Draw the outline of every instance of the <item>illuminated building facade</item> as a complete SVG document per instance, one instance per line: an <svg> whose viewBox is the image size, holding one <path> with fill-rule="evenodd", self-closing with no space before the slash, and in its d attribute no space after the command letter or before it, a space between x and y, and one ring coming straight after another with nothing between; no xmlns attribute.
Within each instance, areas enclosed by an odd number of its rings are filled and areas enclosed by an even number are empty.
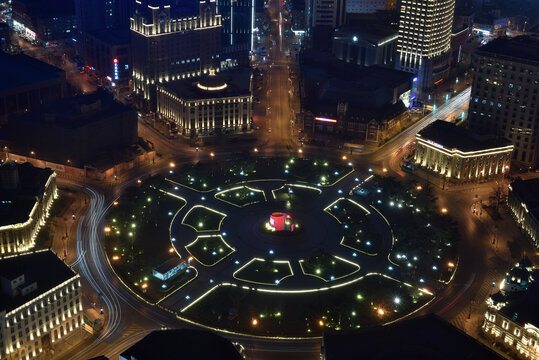
<svg viewBox="0 0 539 360"><path fill-rule="evenodd" d="M49 250L41 251L0 258L0 279L1 283L0 300L0 359L31 359L51 350L58 341L74 332L84 324L81 297L81 285L79 276L53 252Z"/></svg>
<svg viewBox="0 0 539 360"><path fill-rule="evenodd" d="M528 180L516 181L509 185L509 188L507 202L513 216L522 230L529 235L534 245L539 249L539 179L530 179Z"/></svg>
<svg viewBox="0 0 539 360"><path fill-rule="evenodd" d="M190 3L167 5L161 0L142 0L136 2L136 10L134 16L131 20L132 76L134 91L145 99L151 108L155 109L156 97L156 85L176 80L199 76L207 73L209 69L218 67L221 48L221 15L217 14L215 0L206 0L196 3Z"/></svg>
<svg viewBox="0 0 539 360"><path fill-rule="evenodd" d="M252 116L253 110L251 84L252 78L252 72L250 68L244 68L239 70L223 71L217 74L212 69L208 75L193 79L187 79L157 85L157 111L163 116L174 121L182 135L187 136L226 134L250 130L252 123Z"/></svg>
<svg viewBox="0 0 539 360"><path fill-rule="evenodd" d="M400 7L398 54L396 65L398 69L416 74L418 78L418 86L422 89L430 88L435 84L440 82L449 75L449 56L455 4L455 0L402 0Z"/></svg>
<svg viewBox="0 0 539 360"><path fill-rule="evenodd" d="M510 271L500 285L500 291L490 296L487 300L488 309L485 313L482 328L486 336L490 338L507 349L517 357L533 360L539 360L538 346L539 342L539 319L537 315L537 305L539 301L539 288L537 284L538 270L534 268L528 258L524 258Z"/></svg>
<svg viewBox="0 0 539 360"><path fill-rule="evenodd" d="M35 238L49 215L49 210L57 196L56 173L49 169L38 169L27 163L21 165L8 161L0 166L0 255L11 254L30 250L35 244Z"/></svg>
<svg viewBox="0 0 539 360"><path fill-rule="evenodd" d="M222 47L221 66L223 68L236 65L247 65L249 61L249 53L253 50L254 46L253 30L255 26L255 0L216 0L217 8L217 13L221 15L222 19L222 38L221 43Z"/></svg>
<svg viewBox="0 0 539 360"><path fill-rule="evenodd" d="M414 157L415 164L420 167L429 170L454 182L461 182L486 180L502 176L509 168L513 147L510 143L494 141L488 138L479 136L463 128L442 120L437 120L418 133L416 137L416 147Z"/></svg>
<svg viewBox="0 0 539 360"><path fill-rule="evenodd" d="M513 157L514 162L523 167L539 166L539 103L538 99L539 85L539 41L531 37L518 37L516 38L499 38L478 49L469 112L469 122L472 129L479 132L510 140L515 146Z"/></svg>

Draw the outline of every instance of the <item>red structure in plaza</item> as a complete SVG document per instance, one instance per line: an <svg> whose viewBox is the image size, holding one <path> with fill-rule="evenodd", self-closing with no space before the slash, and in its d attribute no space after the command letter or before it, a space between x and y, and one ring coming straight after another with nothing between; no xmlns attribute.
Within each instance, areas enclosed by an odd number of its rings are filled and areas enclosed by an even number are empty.
<svg viewBox="0 0 539 360"><path fill-rule="evenodd" d="M294 231L294 224L293 224L291 215L288 214L283 212L275 212L271 214L269 224L275 231Z"/></svg>

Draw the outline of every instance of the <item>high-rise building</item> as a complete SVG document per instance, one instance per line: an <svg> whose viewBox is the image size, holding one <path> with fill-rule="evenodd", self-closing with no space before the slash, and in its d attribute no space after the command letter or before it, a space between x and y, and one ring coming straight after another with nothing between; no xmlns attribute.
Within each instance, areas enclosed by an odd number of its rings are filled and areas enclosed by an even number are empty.
<svg viewBox="0 0 539 360"><path fill-rule="evenodd" d="M84 324L83 311L81 299L81 288L80 275L76 273L50 250L44 250L33 253L27 253L8 257L0 258L0 359L30 359L51 352L56 344L63 338L82 328Z"/></svg>
<svg viewBox="0 0 539 360"><path fill-rule="evenodd" d="M131 21L132 74L134 91L146 100L151 109L155 108L156 84L206 74L210 69L218 68L221 49L221 15L217 14L215 0L203 0L197 3L167 4L162 0L144 0L137 1L135 14Z"/></svg>
<svg viewBox="0 0 539 360"><path fill-rule="evenodd" d="M221 15L222 19L222 38L221 42L222 48L221 67L233 66L239 64L248 64L249 58L249 53L253 50L254 44L253 32L255 16L255 0L217 0L217 13Z"/></svg>
<svg viewBox="0 0 539 360"><path fill-rule="evenodd" d="M499 38L478 49L469 112L469 121L471 128L481 133L492 134L510 141L514 144L513 161L522 166L531 167L539 165L539 103L538 99L539 85L539 40L531 37L518 37L513 39L505 38Z"/></svg>
<svg viewBox="0 0 539 360"><path fill-rule="evenodd" d="M84 33L88 31L115 28L129 28L129 20L134 11L135 0L75 0L75 12L77 20L77 27L80 33Z"/></svg>
<svg viewBox="0 0 539 360"><path fill-rule="evenodd" d="M309 29L318 26L336 27L341 25L345 22L346 6L346 0L306 0L306 11L307 25Z"/></svg>
<svg viewBox="0 0 539 360"><path fill-rule="evenodd" d="M396 64L398 69L416 74L418 78L417 86L424 90L440 82L449 75L449 57L455 4L455 0L402 0L400 7L399 34L398 50L399 54Z"/></svg>
<svg viewBox="0 0 539 360"><path fill-rule="evenodd" d="M377 11L386 10L388 9L388 6L391 6L391 1L387 0L348 0L346 3L346 13L373 13Z"/></svg>

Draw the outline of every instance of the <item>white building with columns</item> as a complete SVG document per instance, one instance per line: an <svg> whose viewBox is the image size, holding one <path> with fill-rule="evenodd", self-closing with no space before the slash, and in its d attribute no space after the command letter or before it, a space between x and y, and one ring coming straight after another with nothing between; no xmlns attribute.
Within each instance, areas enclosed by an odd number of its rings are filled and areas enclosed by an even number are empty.
<svg viewBox="0 0 539 360"><path fill-rule="evenodd" d="M215 73L213 70L208 75L193 79L182 80L157 85L157 110L160 115L175 122L179 133L185 136L197 136L223 134L229 134L247 131L251 129L253 108L251 87L252 77L252 72L250 68Z"/></svg>
<svg viewBox="0 0 539 360"><path fill-rule="evenodd" d="M478 135L466 129L442 120L437 120L419 132L416 136L416 145L414 159L416 166L425 169L445 178L452 182L469 182L486 180L502 176L509 169L513 145L505 141L499 142Z"/></svg>
<svg viewBox="0 0 539 360"><path fill-rule="evenodd" d="M21 254L0 258L0 280L1 284L0 299L0 359L21 360L29 360L53 349L56 343L70 334L81 328L84 323L81 299L81 288L80 275L76 273L55 254L48 249L34 252Z"/></svg>

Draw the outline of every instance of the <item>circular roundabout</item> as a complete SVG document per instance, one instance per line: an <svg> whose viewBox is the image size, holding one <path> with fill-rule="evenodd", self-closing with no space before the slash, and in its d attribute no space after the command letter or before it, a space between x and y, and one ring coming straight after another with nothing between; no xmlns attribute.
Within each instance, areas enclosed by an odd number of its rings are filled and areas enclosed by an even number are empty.
<svg viewBox="0 0 539 360"><path fill-rule="evenodd" d="M390 178L374 176L369 170L354 169L351 164L315 159L275 158L249 158L226 161L201 163L181 169L172 168L165 174L140 181L137 187L129 189L114 203L107 219L105 245L113 269L126 286L146 301L159 304L183 319L216 329L242 334L292 338L319 336L327 329L344 330L393 322L409 315L432 301L436 292L449 282L458 262L453 243L457 236L450 219L434 209L432 196L419 185L408 189Z"/></svg>

